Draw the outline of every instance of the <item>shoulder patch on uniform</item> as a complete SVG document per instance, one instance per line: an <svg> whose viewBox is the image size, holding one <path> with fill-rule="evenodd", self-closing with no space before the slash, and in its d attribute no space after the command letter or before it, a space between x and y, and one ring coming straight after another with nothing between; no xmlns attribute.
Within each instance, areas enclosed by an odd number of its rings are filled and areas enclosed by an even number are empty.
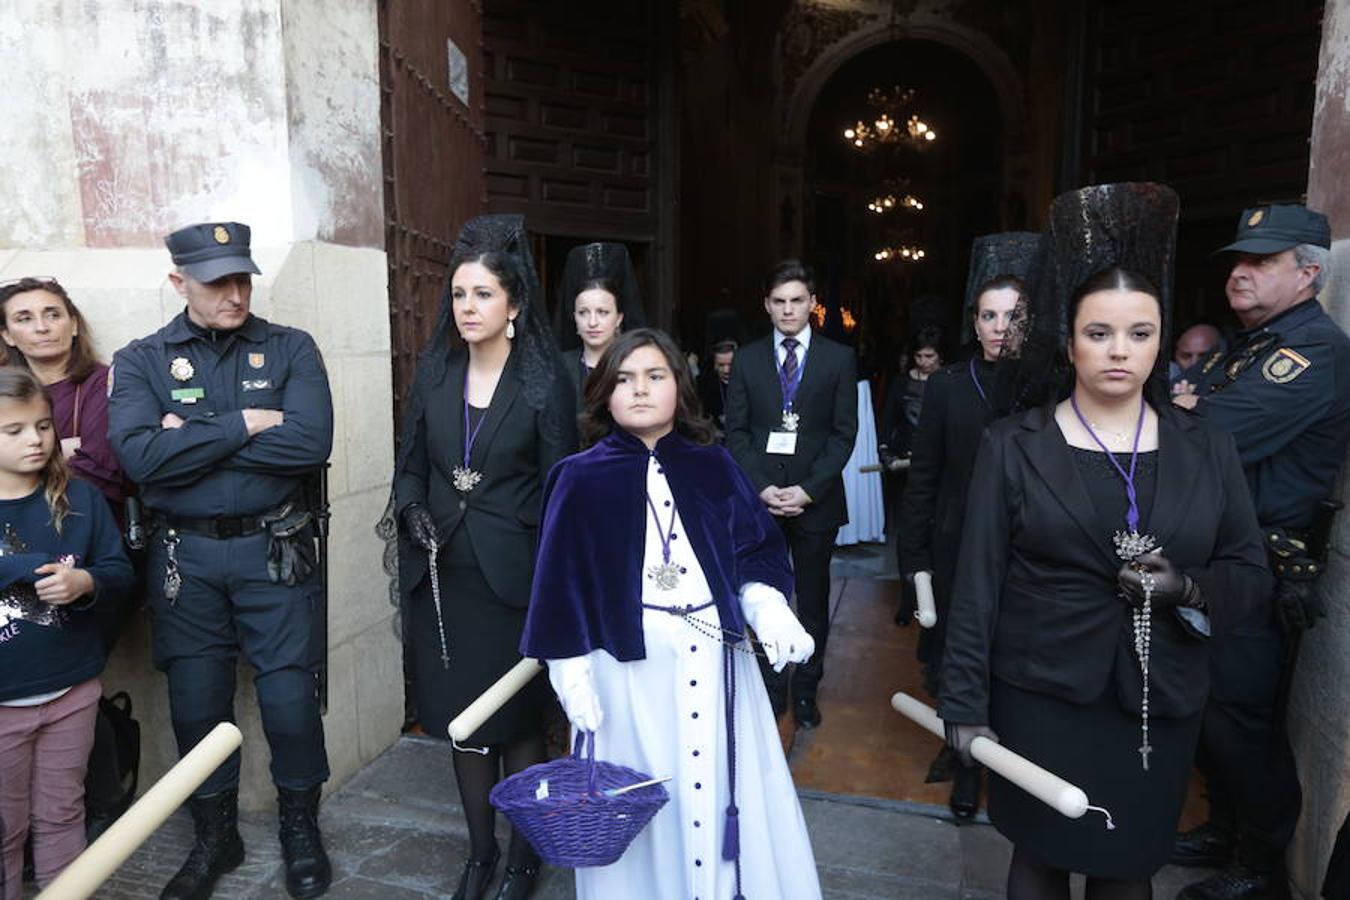
<svg viewBox="0 0 1350 900"><path fill-rule="evenodd" d="M1294 380L1311 366L1311 362L1305 357L1290 348L1281 348L1267 358L1262 368L1262 375L1268 381L1278 384L1285 384Z"/></svg>

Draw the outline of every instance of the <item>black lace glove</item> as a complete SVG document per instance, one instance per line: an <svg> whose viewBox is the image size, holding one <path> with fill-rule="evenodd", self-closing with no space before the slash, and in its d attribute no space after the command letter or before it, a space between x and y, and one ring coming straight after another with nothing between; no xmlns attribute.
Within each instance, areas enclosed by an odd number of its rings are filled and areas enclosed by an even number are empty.
<svg viewBox="0 0 1350 900"><path fill-rule="evenodd" d="M440 544L441 540L432 516L428 510L418 504L411 504L403 510L402 518L408 534L413 542L429 552Z"/></svg>
<svg viewBox="0 0 1350 900"><path fill-rule="evenodd" d="M1126 601L1136 608L1144 603L1143 579L1145 570L1151 574L1153 583L1151 598L1154 609L1179 606L1202 607L1198 587L1194 581L1184 574L1177 565L1157 551L1139 555L1134 561L1125 563L1118 572L1118 584Z"/></svg>
<svg viewBox="0 0 1350 900"><path fill-rule="evenodd" d="M951 723L945 723L946 744L959 755L963 764L967 766L971 766L976 764L970 753L971 744L976 737L986 737L998 743L999 737L986 725L974 725Z"/></svg>
<svg viewBox="0 0 1350 900"><path fill-rule="evenodd" d="M1317 620L1327 615L1325 604L1312 581L1294 581L1281 578L1277 582L1277 586L1274 598L1275 613L1278 626L1287 638L1291 638L1314 626Z"/></svg>

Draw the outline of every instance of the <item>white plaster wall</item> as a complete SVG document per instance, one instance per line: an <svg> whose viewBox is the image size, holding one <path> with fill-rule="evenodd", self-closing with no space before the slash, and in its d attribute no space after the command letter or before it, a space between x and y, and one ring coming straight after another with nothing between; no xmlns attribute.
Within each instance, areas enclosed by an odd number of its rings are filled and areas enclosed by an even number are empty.
<svg viewBox="0 0 1350 900"><path fill-rule="evenodd" d="M88 318L102 357L167 323L183 306L165 278L171 264L161 236L189 222L230 218L253 226L255 258L265 274L255 280L253 311L266 318L310 331L325 356L336 412L330 488L333 515L330 545L329 711L325 723L334 787L396 739L404 716L401 653L374 526L387 501L393 454L389 310L382 218L376 0L158 0L0 0L0 48L10 61L6 85L7 139L0 142L0 189L9 213L0 218L0 280L35 274L59 277ZM143 726L142 786L147 785L176 759L163 678L150 667L148 627L142 616L130 624L105 675L106 692L129 688ZM241 802L255 809L272 804L267 753L247 668L243 664L235 709L246 736Z"/></svg>

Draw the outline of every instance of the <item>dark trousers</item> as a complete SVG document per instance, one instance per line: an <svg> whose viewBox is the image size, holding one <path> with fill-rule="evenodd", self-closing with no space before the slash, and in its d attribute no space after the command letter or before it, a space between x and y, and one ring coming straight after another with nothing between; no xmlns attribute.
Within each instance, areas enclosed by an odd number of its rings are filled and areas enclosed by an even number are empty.
<svg viewBox="0 0 1350 900"><path fill-rule="evenodd" d="M1292 838L1301 809L1302 794L1286 726L1287 689L1294 656L1273 621L1239 624L1217 645L1213 663L1213 687L1204 714L1197 762L1206 775L1215 812L1231 809L1248 862L1264 868L1278 862Z"/></svg>
<svg viewBox="0 0 1350 900"><path fill-rule="evenodd" d="M164 596L163 583L167 558L162 535L153 536L148 569L148 603L152 618L153 651L156 666L167 674L172 721L180 755L187 753L219 722L233 721L237 658L240 653L256 669L255 686L262 722L271 752L271 775L277 787L300 791L324 782L329 774L319 707L317 674L322 652L314 626L321 588L317 575L292 588L270 582L266 568L267 535L219 539L182 534L176 555L183 580L180 596L172 603ZM236 751L194 794L204 796L238 788L240 755Z"/></svg>
<svg viewBox="0 0 1350 900"><path fill-rule="evenodd" d="M824 671L823 665L829 632L830 602L830 565L837 535L837 528L822 532L804 530L791 519L778 519L788 543L794 571L796 615L815 643L815 652L808 662L796 666L791 677L792 696L796 699L814 699ZM787 672L776 673L761 659L761 667L770 696L783 698L788 685Z"/></svg>

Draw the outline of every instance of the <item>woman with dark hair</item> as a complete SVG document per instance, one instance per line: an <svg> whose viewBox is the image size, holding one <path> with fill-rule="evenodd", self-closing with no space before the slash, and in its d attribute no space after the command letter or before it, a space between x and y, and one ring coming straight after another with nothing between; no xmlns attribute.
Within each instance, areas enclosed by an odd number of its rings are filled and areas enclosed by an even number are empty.
<svg viewBox="0 0 1350 900"><path fill-rule="evenodd" d="M543 479L553 464L575 448L574 402L569 383L559 373L550 333L541 316L536 282L521 216L487 216L468 222L453 249L440 323L421 359L407 413L394 482L395 513L403 527L399 550L399 578L406 626L411 636L420 724L427 734L444 739L449 722L519 660L517 649L528 603ZM546 759L542 725L547 689L536 680L484 724L464 746L453 746L453 766L470 833L470 854L454 896L458 900L476 900L484 894L500 856L488 792L500 778ZM498 899L518 900L532 892L539 860L524 837L513 833Z"/></svg>
<svg viewBox="0 0 1350 900"><path fill-rule="evenodd" d="M1167 861L1186 789L1208 687L1210 638L1264 596L1269 582L1256 521L1233 439L1171 409L1166 396L1163 307L1158 290L1135 272L1113 267L1084 280L1067 302L1068 344L1072 383L1068 398L995 423L984 434L974 470L950 612L939 706L952 749L968 761L973 737L986 735L1080 787L1115 819L1110 832L1098 816L1069 820L998 776L991 776L989 810L995 826L1015 844L1006 893L1011 900L1069 897L1069 872L1087 875L1087 900L1142 900L1151 896L1150 876Z"/></svg>
<svg viewBox="0 0 1350 900"><path fill-rule="evenodd" d="M909 456L913 435L918 426L925 388L930 377L941 368L942 331L934 326L926 326L917 332L902 360L900 370L890 384L882 417L881 433L884 439L879 448L880 461L890 472L901 469L899 462Z"/></svg>
<svg viewBox="0 0 1350 900"><path fill-rule="evenodd" d="M563 347L563 367L575 385L579 399L584 393L585 380L623 328L638 328L644 324L641 295L627 247L620 243L595 242L573 248L568 254L558 293L558 335Z"/></svg>
<svg viewBox="0 0 1350 900"><path fill-rule="evenodd" d="M942 369L927 379L917 426L910 445L911 459L898 517L897 551L908 590L918 572L931 573L937 623L919 634L917 655L924 668L924 685L930 694L937 696L967 493L981 432L999 413L994 381L998 365L1014 353L1014 343L1008 341L1016 308L1027 299L1022 275L1030 270L1039 246L1039 236L1016 232L979 237L973 246L967 306L967 326L977 341L977 356ZM977 813L981 786L980 768L963 766L944 748L930 769L929 781L954 780L949 806L959 821L972 819Z"/></svg>
<svg viewBox="0 0 1350 900"><path fill-rule="evenodd" d="M63 456L71 472L94 485L107 499L116 520L122 521L124 499L135 490L124 474L107 438L107 405L109 368L96 357L91 330L66 290L56 279L29 277L0 286L0 337L4 344L0 363L29 369L45 387L53 405L53 417Z"/></svg>
<svg viewBox="0 0 1350 900"><path fill-rule="evenodd" d="M640 770L673 777L670 799L614 865L576 869L577 896L583 900L639 895L656 900L739 896L813 898L821 896L811 848L755 655L759 651L775 669L810 658L815 646L785 601L793 585L785 540L751 484L701 416L694 384L678 347L658 330L627 332L607 351L588 383L581 430L590 448L559 463L548 480L534 588L521 651L547 661L552 683L576 731L593 732L598 756Z"/></svg>

